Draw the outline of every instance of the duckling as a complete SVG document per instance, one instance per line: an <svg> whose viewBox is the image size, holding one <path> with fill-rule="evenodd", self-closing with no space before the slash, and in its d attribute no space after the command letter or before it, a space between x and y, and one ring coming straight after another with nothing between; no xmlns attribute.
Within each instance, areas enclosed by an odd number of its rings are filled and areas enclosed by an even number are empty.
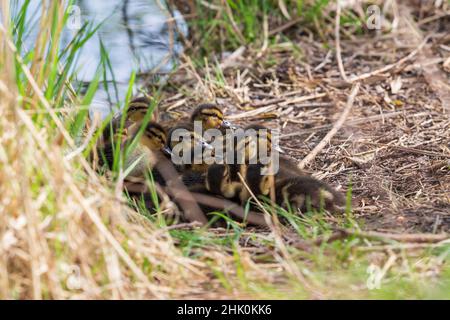
<svg viewBox="0 0 450 320"><path fill-rule="evenodd" d="M135 164L135 166L130 171L129 175L134 176L143 176L148 168L151 168L155 161L157 161L154 156L158 157L169 154L171 152L167 147L167 134L165 129L158 123L151 121L146 126L143 133L140 137L137 137L138 129L136 128L130 140L133 144L133 140L137 138L139 139L135 147L131 151L126 158L125 164L125 168Z"/></svg>
<svg viewBox="0 0 450 320"><path fill-rule="evenodd" d="M132 143L137 143L132 148L129 154L125 158L124 168L129 168L130 166L134 166L129 173L130 176L139 177L143 177L148 169L152 167L157 158L165 154L170 154L170 150L166 148L167 138L166 130L158 123L151 121L146 126L141 136L137 136L139 132L139 128L135 127L127 133L125 140L121 144L121 152L125 151ZM103 154L105 162L111 170L114 162L114 149L115 145L111 143L105 149ZM139 140L135 142L136 138Z"/></svg>
<svg viewBox="0 0 450 320"><path fill-rule="evenodd" d="M116 113L110 121L105 128L103 132L103 140L104 144L111 143L111 136L116 137L122 137L122 135L126 135L126 132L131 125L139 123L143 121L151 103L150 99L146 97L138 97L131 100L124 116L122 113ZM123 132L120 132L119 133L122 121L122 117L125 117L124 122L123 128Z"/></svg>
<svg viewBox="0 0 450 320"><path fill-rule="evenodd" d="M231 181L241 183L238 173L240 173L245 179L247 165L251 163L261 163L261 158L259 157L259 153L262 148L266 148L266 154L269 156L272 150L271 135L269 131L264 127L256 124L247 127L242 131L238 131L234 132L232 137L226 137L234 140L232 141L227 141L226 150L227 151L226 158L229 164ZM256 134L252 134L249 130L256 130ZM270 159L265 159L264 164L270 161ZM228 142L232 142L231 146ZM262 129L266 130L263 133ZM266 143L266 146L262 145Z"/></svg>
<svg viewBox="0 0 450 320"><path fill-rule="evenodd" d="M192 113L190 119L191 123L194 123L196 121L201 121L203 130L214 129L219 129L224 132L227 129L231 129L233 128L232 124L228 121L224 120L224 116L222 111L217 105L210 103L206 103L204 104L200 104Z"/></svg>
<svg viewBox="0 0 450 320"><path fill-rule="evenodd" d="M231 199L238 197L240 192L242 189L242 183L239 181L233 181L231 178L231 173L230 166L225 164L211 164L208 169L205 180L205 186L208 191L214 194L222 196L226 198Z"/></svg>
<svg viewBox="0 0 450 320"><path fill-rule="evenodd" d="M303 212L308 209L309 204L313 208L319 209L323 208L327 210L332 210L344 207L346 200L342 193L339 192L327 184L310 176L305 175L281 180L276 182L276 195L277 203L286 209L290 203Z"/></svg>
<svg viewBox="0 0 450 320"><path fill-rule="evenodd" d="M312 208L319 209L324 208L328 210L332 210L345 205L345 197L339 192L327 184L310 176L304 175L300 175L291 178L283 179L276 181L275 186L276 203L282 207L287 208L292 205L303 212L308 209L309 203ZM264 174L265 167L257 163L256 165L248 165L247 169L246 182L253 193L258 196L264 196L268 197L270 195L271 187L269 175Z"/></svg>
<svg viewBox="0 0 450 320"><path fill-rule="evenodd" d="M168 134L167 148L171 151L173 155L172 159L175 163L176 167L178 171L183 171L190 170L205 173L209 165L203 160L204 150L212 150L212 146L206 142L204 138L194 131L194 125L191 123L180 123L171 129ZM188 155L184 154L186 150L190 151Z"/></svg>
<svg viewBox="0 0 450 320"><path fill-rule="evenodd" d="M265 196L269 196L271 189L270 176L265 165L259 164L246 164L240 166L245 168L245 173L242 169L240 170L246 174L241 176L244 178L248 188L243 187L240 193L240 200L243 205L246 202L250 199L251 195L248 189L256 196L262 195Z"/></svg>
<svg viewBox="0 0 450 320"><path fill-rule="evenodd" d="M273 151L278 151L278 170L275 176L276 180L292 177L292 175L305 175L304 171L300 169L294 161L287 157L279 154L284 152L282 150L278 145L273 145L272 135L271 130L264 126L259 124L253 124L246 127L244 130L255 130L256 132L254 136L250 135L239 142L236 147L237 153L241 152L243 158L247 164L254 159L253 163L261 163L260 155L265 148L267 156L271 155ZM266 159L271 161L273 159Z"/></svg>

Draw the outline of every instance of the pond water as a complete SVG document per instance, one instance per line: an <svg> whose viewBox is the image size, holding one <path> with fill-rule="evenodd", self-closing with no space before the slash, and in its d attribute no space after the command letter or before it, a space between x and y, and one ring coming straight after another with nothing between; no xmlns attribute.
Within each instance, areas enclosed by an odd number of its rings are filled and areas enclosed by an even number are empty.
<svg viewBox="0 0 450 320"><path fill-rule="evenodd" d="M62 37L61 49L65 47L74 36L82 24L87 21L96 26L100 24L98 31L88 41L81 50L75 65L77 80L83 83L87 83L94 79L95 74L101 60L101 42L107 52L111 63L112 71L107 73L106 78L110 85L115 80L116 86L108 85L108 89L100 88L96 94L90 108L91 114L98 111L104 118L108 113L117 111L117 103L123 101L128 88L129 80L132 72L158 75L160 79L174 68L183 49L174 32L178 30L186 36L187 32L187 26L181 14L177 11L170 13L163 0L77 0L69 11L71 15ZM25 48L33 48L37 33L42 1L36 0L31 0L27 13L27 20L25 24L29 30L24 40ZM15 16L25 0L11 0L11 16ZM141 83L138 80L133 90L136 94ZM177 28L173 27L175 22Z"/></svg>

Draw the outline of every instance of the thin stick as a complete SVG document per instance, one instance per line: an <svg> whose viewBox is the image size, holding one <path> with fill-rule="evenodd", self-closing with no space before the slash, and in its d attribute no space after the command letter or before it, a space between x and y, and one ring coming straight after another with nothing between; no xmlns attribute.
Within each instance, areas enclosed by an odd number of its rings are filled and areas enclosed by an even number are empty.
<svg viewBox="0 0 450 320"><path fill-rule="evenodd" d="M443 242L433 243L406 243L391 245L379 245L367 247L357 247L356 250L362 252L384 251L405 250L418 250L423 249L436 248L441 247L445 245L448 245L448 242L444 241Z"/></svg>
<svg viewBox="0 0 450 320"><path fill-rule="evenodd" d="M427 35L417 48L410 53L405 57L392 64L390 64L382 68L366 73L351 78L349 82L354 82L366 79L379 74L382 73L386 72L394 68L403 64L414 57L419 52L420 52L425 45L429 38Z"/></svg>
<svg viewBox="0 0 450 320"><path fill-rule="evenodd" d="M253 225L262 226L267 227L268 225L263 214L251 211L246 214L245 210L242 207L231 201L200 193L191 193L194 199L199 203L230 212L233 215Z"/></svg>
<svg viewBox="0 0 450 320"><path fill-rule="evenodd" d="M170 161L166 159L161 155L157 154L158 159L155 168L159 171L166 182L167 186L166 191L182 207L185 217L191 222L198 221L204 225L208 222L205 216L195 200L181 180L179 179L179 175Z"/></svg>
<svg viewBox="0 0 450 320"><path fill-rule="evenodd" d="M284 31L285 30L290 28L296 24L300 22L304 19L303 17L299 17L292 20L287 22L287 23L269 31L268 35L271 36L275 35Z"/></svg>
<svg viewBox="0 0 450 320"><path fill-rule="evenodd" d="M345 229L337 228L338 232L350 236L350 235L359 237L364 238L369 238L382 240L387 241L394 241L406 243L435 243L447 240L450 240L450 235L444 233L442 234L405 234L385 233L373 231L360 231Z"/></svg>
<svg viewBox="0 0 450 320"><path fill-rule="evenodd" d="M366 123L370 121L376 121L382 119L387 119L403 115L405 115L405 113L413 109L411 108L401 111L397 111L389 113L370 116L363 118L354 119L349 121L346 125L356 125L362 123ZM306 129L291 133L280 135L280 139L285 139L294 136L298 136L300 135L314 133L332 128L333 124L324 125L318 126L312 128ZM426 112L420 112L408 116L412 117L416 117L423 116L429 114Z"/></svg>
<svg viewBox="0 0 450 320"><path fill-rule="evenodd" d="M347 78L342 60L341 52L340 39L340 20L341 10L340 1L337 1L336 21L335 28L335 37L336 55L336 59L338 63L338 66L341 76L345 82L349 82L348 78Z"/></svg>
<svg viewBox="0 0 450 320"><path fill-rule="evenodd" d="M302 169L311 161L318 155L329 142L333 136L337 133L344 123L348 116L353 105L355 97L359 91L360 84L358 83L353 87L349 97L345 108L341 115L332 128L326 135L319 143L298 165L299 168Z"/></svg>
<svg viewBox="0 0 450 320"><path fill-rule="evenodd" d="M249 117L255 116L259 114L271 111L281 106L282 107L286 106L290 104L294 104L310 100L321 98L327 95L326 93L316 93L311 95L291 98L292 99L281 98L269 99L271 100L260 102L262 103L251 105L257 109L248 111L235 115L231 115L227 117L232 120L243 119Z"/></svg>

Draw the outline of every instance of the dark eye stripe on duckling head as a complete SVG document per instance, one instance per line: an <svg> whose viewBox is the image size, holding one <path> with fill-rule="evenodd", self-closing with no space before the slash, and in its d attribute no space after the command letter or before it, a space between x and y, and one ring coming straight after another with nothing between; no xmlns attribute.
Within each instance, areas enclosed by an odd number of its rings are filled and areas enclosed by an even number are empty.
<svg viewBox="0 0 450 320"><path fill-rule="evenodd" d="M141 112L146 113L148 109L148 107L146 106L132 106L132 107L130 106L127 111L128 114L134 113L139 111L143 111Z"/></svg>
<svg viewBox="0 0 450 320"><path fill-rule="evenodd" d="M222 114L214 111L217 111L215 110L206 110L201 113L201 115L208 117L215 117L219 119L219 120L223 120L224 119Z"/></svg>
<svg viewBox="0 0 450 320"><path fill-rule="evenodd" d="M192 114L191 119L191 121L198 120L199 118L208 117L216 117L221 120L223 120L223 114L222 112L216 105L212 104L202 104L197 107Z"/></svg>
<svg viewBox="0 0 450 320"><path fill-rule="evenodd" d="M146 135L153 137L155 137L163 144L165 144L166 140L166 135L165 131L163 127L156 123L150 122L147 126L145 131Z"/></svg>
<svg viewBox="0 0 450 320"><path fill-rule="evenodd" d="M128 108L128 112L135 112L141 110L147 110L149 107L151 103L151 102L148 98L144 97L138 97L140 98L136 98L130 101Z"/></svg>

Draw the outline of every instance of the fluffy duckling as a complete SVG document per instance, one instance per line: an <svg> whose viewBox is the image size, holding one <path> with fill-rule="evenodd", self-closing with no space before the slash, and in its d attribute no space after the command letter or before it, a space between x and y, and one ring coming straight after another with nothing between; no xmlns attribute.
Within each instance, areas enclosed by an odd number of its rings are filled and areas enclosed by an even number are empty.
<svg viewBox="0 0 450 320"><path fill-rule="evenodd" d="M158 123L151 121L146 126L143 133L140 137L137 137L139 131L136 127L135 132L130 140L132 144L134 139L138 139L135 147L131 150L130 154L126 157L125 168L134 165L129 174L132 176L143 176L147 170L153 166L155 161L157 161L156 157L162 156L164 154L171 154L167 147L167 134L165 129Z"/></svg>
<svg viewBox="0 0 450 320"><path fill-rule="evenodd" d="M249 159L254 159L256 163L260 163L261 159L259 159L260 151L265 149L269 157L273 151L278 152L278 171L275 176L276 180L292 177L292 175L303 175L306 173L300 169L294 161L287 157L279 154L282 150L278 145L274 145L271 130L264 126L259 124L253 124L246 127L244 130L254 130L256 131L254 136L249 136L237 143L236 147L237 153L241 153L242 158L245 159L245 163L249 163Z"/></svg>
<svg viewBox="0 0 450 320"><path fill-rule="evenodd" d="M126 134L129 127L135 124L139 124L144 118L148 111L151 101L148 97L137 97L129 102L128 108L126 110L126 115L120 112L114 116L105 128L103 132L103 140L105 144L112 142L110 137L121 137ZM124 122L123 128L123 132L119 132L121 127L122 117L125 117Z"/></svg>
<svg viewBox="0 0 450 320"><path fill-rule="evenodd" d="M151 121L146 126L142 134L138 138L139 128L135 127L127 133L125 140L120 145L122 154L132 143L136 143L136 145L131 147L131 150L126 157L124 165L125 169L133 166L129 173L130 176L138 177L142 177L146 174L144 173L158 160L154 158L171 152L166 148L167 138L166 130L158 123ZM113 167L114 159L114 149L115 145L111 143L105 148L103 153L104 163L106 163L110 169Z"/></svg>
<svg viewBox="0 0 450 320"><path fill-rule="evenodd" d="M229 165L223 164L213 164L208 168L205 180L205 186L208 191L214 194L222 196L229 199L238 198L242 189L242 183L239 181L233 181L231 175L231 170Z"/></svg>
<svg viewBox="0 0 450 320"><path fill-rule="evenodd" d="M303 212L308 209L309 204L313 208L319 209L323 208L327 210L331 210L341 208L345 206L345 199L344 195L325 183L310 176L305 175L277 181L276 185L276 195L277 203L281 206L287 208L289 204L294 205L294 207L299 209Z"/></svg>
<svg viewBox="0 0 450 320"><path fill-rule="evenodd" d="M190 119L191 123L194 123L196 121L201 121L203 130L214 129L219 129L224 132L227 129L232 129L233 127L230 122L224 119L224 115L221 109L217 105L210 103L206 103L198 106L192 113Z"/></svg>
<svg viewBox="0 0 450 320"><path fill-rule="evenodd" d="M167 149L171 151L172 155L172 159L178 171L194 171L204 173L206 172L208 165L203 161L202 156L205 150L210 150L213 148L204 140L205 139L194 131L194 125L191 123L180 123L171 129L168 134ZM188 149L189 155L184 154Z"/></svg>
<svg viewBox="0 0 450 320"><path fill-rule="evenodd" d="M225 120L222 110L214 104L209 103L205 104L201 104L195 108L188 121L181 121L175 124L169 132L168 137L169 142L168 147L173 151L178 144L183 143L177 149L192 150L191 159L192 164L178 165L178 169L183 170L196 170L202 172L206 172L208 165L200 157L199 148L200 144L202 151L214 149L203 135L206 130L213 129L219 129L222 134L225 133L228 128L233 129L233 126L229 122ZM189 132L183 137L178 134L174 135L178 128ZM201 132L195 132L195 127L194 125L198 120L201 124ZM175 152L176 155L181 156L185 156L181 153ZM217 157L211 150L210 156ZM194 155L194 150L196 150L198 154Z"/></svg>
<svg viewBox="0 0 450 320"><path fill-rule="evenodd" d="M275 186L276 203L285 208L293 206L303 212L308 209L309 204L312 208L319 209L324 208L328 210L332 210L345 205L345 197L339 192L327 184L310 176L304 175L300 175L291 178L283 179L276 181ZM271 186L269 175L264 174L265 167L261 165L257 164L247 166L246 183L255 195L270 196Z"/></svg>

